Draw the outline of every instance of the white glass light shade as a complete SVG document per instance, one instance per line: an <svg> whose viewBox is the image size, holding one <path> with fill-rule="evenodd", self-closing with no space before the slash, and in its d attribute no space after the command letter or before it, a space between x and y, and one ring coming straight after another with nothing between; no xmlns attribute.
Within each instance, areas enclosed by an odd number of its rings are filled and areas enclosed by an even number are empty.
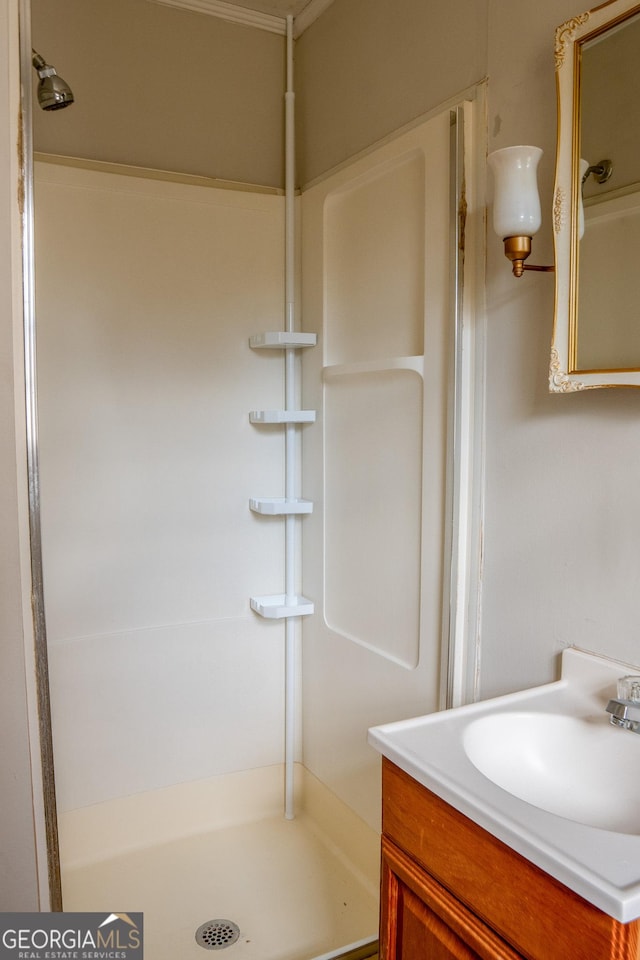
<svg viewBox="0 0 640 960"><path fill-rule="evenodd" d="M589 160L580 159L579 164L579 176L578 199L578 239L581 240L584 235L585 226L584 215L583 192L582 193L583 182L583 178L589 166Z"/></svg>
<svg viewBox="0 0 640 960"><path fill-rule="evenodd" d="M539 147L519 145L501 149L489 154L488 161L494 175L494 209L493 216L494 230L502 239L517 236L533 236L541 226L541 211L537 183L537 166L543 151Z"/></svg>

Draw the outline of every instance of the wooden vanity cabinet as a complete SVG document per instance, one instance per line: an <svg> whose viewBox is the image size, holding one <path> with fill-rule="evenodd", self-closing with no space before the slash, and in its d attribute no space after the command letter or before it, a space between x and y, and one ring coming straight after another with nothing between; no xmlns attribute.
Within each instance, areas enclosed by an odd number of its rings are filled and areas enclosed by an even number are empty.
<svg viewBox="0 0 640 960"><path fill-rule="evenodd" d="M383 817L380 960L591 960L640 960L640 921L623 924L606 915L465 817L387 760L383 758Z"/></svg>

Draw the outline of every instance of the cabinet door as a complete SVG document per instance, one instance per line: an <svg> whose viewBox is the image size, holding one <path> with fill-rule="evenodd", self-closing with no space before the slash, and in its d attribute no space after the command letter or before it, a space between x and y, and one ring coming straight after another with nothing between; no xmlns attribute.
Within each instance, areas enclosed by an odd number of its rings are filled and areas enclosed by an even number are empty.
<svg viewBox="0 0 640 960"><path fill-rule="evenodd" d="M522 960L521 955L517 953L478 918L391 842L383 837L382 848L381 951L381 960Z"/></svg>

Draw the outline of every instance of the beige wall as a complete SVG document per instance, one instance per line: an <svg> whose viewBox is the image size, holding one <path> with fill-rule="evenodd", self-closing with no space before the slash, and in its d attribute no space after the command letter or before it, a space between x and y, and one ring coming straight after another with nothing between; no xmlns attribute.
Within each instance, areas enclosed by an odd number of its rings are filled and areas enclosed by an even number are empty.
<svg viewBox="0 0 640 960"><path fill-rule="evenodd" d="M284 41L281 36L219 19L142 0L32 0L32 44L72 87L77 102L69 109L46 113L34 107L35 149L42 152L108 161L280 187L283 179L283 125Z"/></svg>
<svg viewBox="0 0 640 960"><path fill-rule="evenodd" d="M549 679L556 669L558 652L569 643L634 663L640 662L637 630L640 571L637 556L640 527L636 479L640 462L640 392L636 390L599 390L570 395L550 395L547 391L548 358L553 318L553 281L549 276L531 274L518 281L511 279L498 239L491 233L488 239L487 305L487 448L484 587L483 591L482 688L484 696ZM489 149L522 142L539 144L544 150L540 180L546 215L534 248L535 262L552 262L550 214L556 134L556 110L553 65L554 27L585 9L580 0L542 0L533 8L521 0L511 4L491 0L489 28Z"/></svg>
<svg viewBox="0 0 640 960"><path fill-rule="evenodd" d="M33 45L73 87L77 99L72 109L50 113L34 111L35 149L43 152L123 163L275 186L282 185L284 38L201 14L165 7L143 0L114 0L106 5L95 0L32 0ZM486 71L486 0L458 0L450 5L404 0L400 17L396 3L351 0L335 3L297 40L295 81L297 97L298 178L301 185L430 110L482 78Z"/></svg>
<svg viewBox="0 0 640 960"><path fill-rule="evenodd" d="M446 3L423 0L337 0L297 41L297 78L299 181L304 184L484 78L486 70L486 0L456 0Z"/></svg>

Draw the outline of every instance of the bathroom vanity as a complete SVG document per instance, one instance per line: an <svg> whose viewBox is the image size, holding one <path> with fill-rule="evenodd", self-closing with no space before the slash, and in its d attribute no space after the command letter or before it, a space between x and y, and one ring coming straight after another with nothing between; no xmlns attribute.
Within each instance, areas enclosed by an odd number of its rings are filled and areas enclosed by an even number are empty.
<svg viewBox="0 0 640 960"><path fill-rule="evenodd" d="M626 666L572 648L563 654L562 677L558 682L496 699L372 729L368 739L383 755L383 832L382 843L381 960L491 960L640 960L640 735L611 726L606 707Z"/></svg>
<svg viewBox="0 0 640 960"><path fill-rule="evenodd" d="M640 960L640 920L623 924L599 910L455 810L390 762L384 759L381 918L380 939L382 960L463 960L514 960L524 957L534 960Z"/></svg>

